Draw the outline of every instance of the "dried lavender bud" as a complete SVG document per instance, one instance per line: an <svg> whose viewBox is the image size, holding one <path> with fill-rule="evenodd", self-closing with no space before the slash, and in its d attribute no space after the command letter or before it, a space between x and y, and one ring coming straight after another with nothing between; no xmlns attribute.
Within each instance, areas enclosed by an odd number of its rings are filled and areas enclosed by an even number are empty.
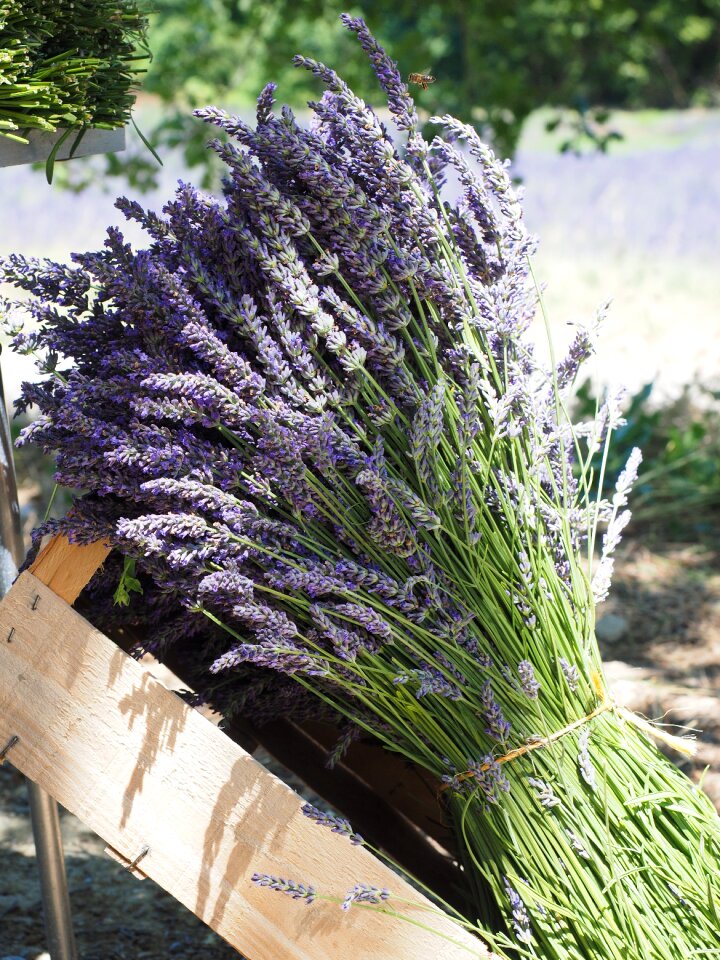
<svg viewBox="0 0 720 960"><path fill-rule="evenodd" d="M366 884L356 884L346 895L340 907L345 911L349 910L353 903L364 903L378 905L385 901L390 897L390 893L387 889L374 887Z"/></svg>
<svg viewBox="0 0 720 960"><path fill-rule="evenodd" d="M352 744L362 736L362 729L354 723L350 723L341 735L329 753L326 760L326 767L332 770L344 757Z"/></svg>
<svg viewBox="0 0 720 960"><path fill-rule="evenodd" d="M597 604L607 599L610 589L614 565L614 558L610 556L603 556L600 561L593 576L591 586L594 599Z"/></svg>
<svg viewBox="0 0 720 960"><path fill-rule="evenodd" d="M548 809L561 804L560 799L555 795L551 785L540 779L528 777L528 784L538 791L538 800L542 806Z"/></svg>
<svg viewBox="0 0 720 960"><path fill-rule="evenodd" d="M578 757L578 763L581 774L586 783L590 786L593 791L597 789L595 770L589 754L589 742L590 732L587 726L578 737L578 746L579 750Z"/></svg>
<svg viewBox="0 0 720 960"><path fill-rule="evenodd" d="M480 761L469 760L467 768L473 775L471 784L479 787L482 793L483 799L489 803L495 804L500 800L499 794L508 792L510 788L510 783L501 766L491 755L487 755Z"/></svg>
<svg viewBox="0 0 720 960"><path fill-rule="evenodd" d="M314 901L317 895L316 889L312 886L286 879L265 874L254 873L251 878L252 882L259 886L268 888L286 894L296 900L303 900L309 905Z"/></svg>
<svg viewBox="0 0 720 960"><path fill-rule="evenodd" d="M561 657L558 661L561 667L569 688L573 692L577 692L580 677L577 666L573 665L571 666L566 659Z"/></svg>
<svg viewBox="0 0 720 960"><path fill-rule="evenodd" d="M639 467L642 460L642 454L639 448L635 447L631 452L625 465L618 478L613 499L613 506L617 508L626 505L628 494L634 483L637 478Z"/></svg>
<svg viewBox="0 0 720 960"><path fill-rule="evenodd" d="M349 822L343 818L325 811L309 803L305 803L302 808L302 813L307 817L322 826L327 826L334 832L347 837L353 845L361 845L365 842L362 836L354 832Z"/></svg>
<svg viewBox="0 0 720 960"><path fill-rule="evenodd" d="M482 715L487 725L484 732L503 744L507 739L510 731L510 725L504 718L501 709L495 700L492 689L491 682L488 680L483 683L480 694L480 699L482 707Z"/></svg>
<svg viewBox="0 0 720 960"><path fill-rule="evenodd" d="M516 890L510 884L506 876L503 880L504 885L512 913L513 923L516 938L519 942L526 943L531 943L533 938L530 921L524 902Z"/></svg>
<svg viewBox="0 0 720 960"><path fill-rule="evenodd" d="M567 356L558 363L557 370L558 387L562 390L571 385L574 381L580 366L594 353L592 333L588 329L580 328L577 332L569 348Z"/></svg>
<svg viewBox="0 0 720 960"><path fill-rule="evenodd" d="M540 683L536 680L533 666L528 660L522 660L518 666L518 673L523 692L531 699L537 699L540 688Z"/></svg>
<svg viewBox="0 0 720 960"><path fill-rule="evenodd" d="M416 699L421 699L426 696L432 694L454 700L462 699L462 691L456 684L446 678L444 674L436 668L427 666L421 669L414 670L395 676L392 681L394 685L417 684Z"/></svg>
<svg viewBox="0 0 720 960"><path fill-rule="evenodd" d="M415 461L419 478L432 493L436 489L435 472L433 468L434 458L442 436L443 424L443 408L445 393L445 381L439 380L419 405L412 424L410 436L410 447L411 455Z"/></svg>
<svg viewBox="0 0 720 960"><path fill-rule="evenodd" d="M675 885L666 880L668 888L673 895L683 906L687 907L691 906L690 905L687 900L683 897L678 889Z"/></svg>
<svg viewBox="0 0 720 960"><path fill-rule="evenodd" d="M566 833L575 852L583 859L590 860L591 858L589 853L578 836L567 828Z"/></svg>
<svg viewBox="0 0 720 960"><path fill-rule="evenodd" d="M342 13L341 18L344 25L356 34L361 45L367 54L377 77L388 98L388 106L400 130L414 130L418 124L418 119L413 101L395 63L388 56L372 35L361 18Z"/></svg>
<svg viewBox="0 0 720 960"><path fill-rule="evenodd" d="M611 520L607 530L603 538L603 555L607 556L614 552L620 541L623 530L630 520L631 515L629 510L626 510L621 513L614 516Z"/></svg>

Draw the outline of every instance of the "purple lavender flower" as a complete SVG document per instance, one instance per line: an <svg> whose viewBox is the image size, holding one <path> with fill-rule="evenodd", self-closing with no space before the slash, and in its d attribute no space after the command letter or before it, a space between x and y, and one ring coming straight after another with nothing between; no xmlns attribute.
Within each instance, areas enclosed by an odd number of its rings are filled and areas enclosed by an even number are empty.
<svg viewBox="0 0 720 960"><path fill-rule="evenodd" d="M573 383L580 367L594 352L593 341L590 331L581 327L577 332L569 348L567 356L558 365L557 372L558 388L564 389Z"/></svg>
<svg viewBox="0 0 720 960"><path fill-rule="evenodd" d="M361 18L342 13L341 18L344 25L356 34L361 45L367 54L377 77L388 98L388 105L399 129L412 130L419 124L413 101L396 65L388 56L372 35Z"/></svg>
<svg viewBox="0 0 720 960"><path fill-rule="evenodd" d="M420 699L431 694L447 698L451 700L458 700L462 698L462 691L456 683L448 679L440 670L426 665L425 667L400 674L394 677L392 682L396 685L403 685L411 683L416 685L416 698Z"/></svg>
<svg viewBox="0 0 720 960"><path fill-rule="evenodd" d="M254 873L251 878L252 882L261 887L265 887L286 894L296 900L303 900L309 905L314 901L317 895L316 889L312 886L286 879L265 874Z"/></svg>
<svg viewBox="0 0 720 960"><path fill-rule="evenodd" d="M487 755L480 761L469 760L467 770L473 774L471 785L475 785L480 788L484 800L489 803L495 804L499 801L501 793L507 793L510 789L510 783L501 765L491 755Z"/></svg>
<svg viewBox="0 0 720 960"><path fill-rule="evenodd" d="M494 698L491 682L488 680L483 683L480 693L480 700L482 708L482 715L487 725L484 731L494 739L502 743L507 740L510 730L510 724L504 718L501 709Z"/></svg>
<svg viewBox="0 0 720 960"><path fill-rule="evenodd" d="M524 902L518 893L510 884L507 877L503 877L503 881L511 909L515 934L517 940L522 943L531 943L533 939L530 921Z"/></svg>
<svg viewBox="0 0 720 960"><path fill-rule="evenodd" d="M580 678L578 668L574 665L570 665L566 659L561 657L558 662L559 662L569 688L572 692L576 692L578 688Z"/></svg>
<svg viewBox="0 0 720 960"><path fill-rule="evenodd" d="M346 911L350 909L351 905L355 903L378 905L389 899L390 893L386 888L379 888L366 884L356 884L356 885L348 891L340 907Z"/></svg>
<svg viewBox="0 0 720 960"><path fill-rule="evenodd" d="M531 699L537 699L540 688L540 683L536 680L533 666L528 660L522 660L518 666L518 673L523 692Z"/></svg>
<svg viewBox="0 0 720 960"><path fill-rule="evenodd" d="M325 811L309 803L305 803L302 808L302 813L307 817L322 826L327 826L334 832L347 837L353 845L361 845L365 842L362 836L354 832L349 822L345 819Z"/></svg>
<svg viewBox="0 0 720 960"><path fill-rule="evenodd" d="M136 560L145 591L128 614L146 649L180 658L200 701L259 725L279 716L352 720L338 751L363 729L415 757L450 752L459 701L474 702L488 738L505 746L512 730L494 693L505 693L509 705L540 693L532 664L506 646L510 630L540 651L548 624L537 619L538 600L573 603L573 558L584 535L568 425L557 422L552 377L535 360L525 334L537 305L527 261L532 246L508 170L469 128L446 117L447 138L427 145L400 72L357 17L343 20L367 53L407 142L396 146L382 120L328 66L302 57L295 61L325 84L304 130L288 107L275 110L272 83L258 97L256 126L211 106L197 113L230 139L211 144L227 170L221 197L208 197L183 182L159 214L122 200L118 206L148 232L150 246L137 251L113 228L102 251L77 255L71 267L10 256L0 265L0 277L34 296L24 308L33 329L14 331L17 347L37 353L45 379L25 386L17 409L39 408L40 416L21 436L55 454L59 482L86 490L68 517L47 523L40 532L64 531L81 543L103 538L117 549L87 593L94 621L116 628L120 622L111 602L124 553ZM447 761L443 778L460 795L498 804L509 786L504 767L489 754L460 772ZM432 717L446 741L442 750L404 722L387 717L388 677L394 677L397 704ZM557 374L561 387L572 381L590 345L580 334ZM311 903L313 887L258 873L255 882ZM347 821L308 805L305 814L356 843L362 842ZM505 881L519 940L529 942L529 920L520 895ZM451 168L462 183L460 203L438 200L434 189ZM359 883L343 903L382 904L388 893ZM634 469L631 461L603 518L623 507ZM529 778L544 808L560 803L547 783ZM621 512L606 534L604 569L625 517ZM571 690L578 689L578 669L560 663ZM605 420L618 424L619 404L610 402Z"/></svg>
<svg viewBox="0 0 720 960"><path fill-rule="evenodd" d="M433 460L441 439L443 427L443 402L445 394L445 383L441 379L429 392L419 406L413 422L410 437L410 452L415 461L419 478L430 491L434 491L436 486Z"/></svg>

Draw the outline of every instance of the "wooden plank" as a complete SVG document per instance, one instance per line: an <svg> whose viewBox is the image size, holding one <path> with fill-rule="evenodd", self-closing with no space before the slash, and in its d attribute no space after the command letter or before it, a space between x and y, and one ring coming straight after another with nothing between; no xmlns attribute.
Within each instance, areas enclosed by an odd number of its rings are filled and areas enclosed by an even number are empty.
<svg viewBox="0 0 720 960"><path fill-rule="evenodd" d="M397 861L425 883L432 885L449 902L459 906L459 877L456 869L442 851L419 835L412 824L446 847L450 833L443 823L437 799L438 784L419 771L409 770L396 758L374 745L354 744L345 763L332 773L325 768L325 754L334 744L338 732L326 725L308 723L304 732L283 721L252 732L258 741L316 792L352 820L359 832L366 832ZM29 570L69 603L73 603L108 554L109 548L100 542L87 546L70 543L63 535L49 541ZM166 661L172 669L182 674L182 665L172 661L172 650ZM237 742L243 742L226 724L225 730Z"/></svg>
<svg viewBox="0 0 720 960"><path fill-rule="evenodd" d="M56 595L70 604L74 602L106 558L110 551L110 547L100 541L89 545L72 544L65 536L55 536L42 550L28 570L49 587Z"/></svg>
<svg viewBox="0 0 720 960"><path fill-rule="evenodd" d="M387 803L401 812L423 832L447 849L451 847L452 838L447 824L443 822L443 816L439 801L442 784L428 773L405 762L403 758L384 749L379 743L357 742L351 744L344 762ZM303 724L303 730L328 751L334 746L338 733L330 726L317 721L308 721Z"/></svg>
<svg viewBox="0 0 720 960"><path fill-rule="evenodd" d="M261 746L319 796L348 818L358 832L460 911L467 908L466 880L448 850L451 838L449 827L441 822L442 814L437 800L440 784L403 762L399 756L387 753L380 745L367 745L368 751L363 757L363 776L356 768L353 759L354 744L349 754L331 770L327 766L328 753L340 734L338 728L327 724L305 723L301 726L280 719L254 729L245 718L235 717L232 721L204 710L214 724L221 724L223 732L251 754ZM170 690L192 689L192 681L186 674L184 661L170 648L159 663L151 654L145 654L140 662ZM429 792L429 783L435 783L431 798L434 803L432 827L445 841L441 845L414 821L402 804L406 799L409 810L417 806L415 794ZM120 631L108 633L112 640L126 651L142 641L141 636ZM322 742L308 731L322 731ZM396 784L403 782L402 794L397 793ZM384 762L387 757L392 761L385 772ZM387 772L388 789L383 778Z"/></svg>
<svg viewBox="0 0 720 960"><path fill-rule="evenodd" d="M24 144L0 135L0 167L33 163L46 161L57 142L64 134L66 130L60 130L55 133L32 130L27 135L28 144ZM121 151L125 149L125 128L105 130L91 128L86 131L73 156L77 157ZM57 160L66 160L70 158L70 152L78 133L72 132L58 150Z"/></svg>
<svg viewBox="0 0 720 960"><path fill-rule="evenodd" d="M16 734L20 738L9 754L14 765L67 807L131 863L146 844L150 849L140 868L252 960L432 960L490 956L482 943L433 908L419 894L366 851L301 816L301 799L208 721L160 684L28 571L21 576L0 606L0 744ZM388 888L396 899L395 909L411 917L419 926L355 904L346 914L336 903L319 900L310 906L274 891L257 888L249 880L256 871L315 885L319 893L341 899L356 882Z"/></svg>
<svg viewBox="0 0 720 960"><path fill-rule="evenodd" d="M280 719L253 730L254 737L273 757L300 777L306 785L349 819L355 829L421 881L430 887L447 902L461 910L465 904L465 878L448 853L435 842L408 816L403 808L388 800L381 776L374 776L381 783L370 782L352 761L352 753L330 771L326 764L328 749L309 733L305 723L301 728ZM390 764L387 768L390 784L395 785L405 776L403 798L407 795L414 776L400 764ZM387 757L397 759L379 747L364 756L375 759L384 773L383 760ZM435 821L440 824L441 812L435 796ZM225 731L235 739L233 726L224 725Z"/></svg>

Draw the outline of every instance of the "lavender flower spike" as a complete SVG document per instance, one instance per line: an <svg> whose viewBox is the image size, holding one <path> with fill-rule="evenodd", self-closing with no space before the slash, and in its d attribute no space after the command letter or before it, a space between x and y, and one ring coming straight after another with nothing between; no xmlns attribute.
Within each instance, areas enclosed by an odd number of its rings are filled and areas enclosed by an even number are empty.
<svg viewBox="0 0 720 960"><path fill-rule="evenodd" d="M627 505L628 494L637 477L640 464L642 461L642 454L639 448L635 447L631 452L624 468L620 474L617 481L615 492L613 496L613 506L617 508Z"/></svg>
<svg viewBox="0 0 720 960"><path fill-rule="evenodd" d="M365 884L356 884L347 894L341 906L343 910L347 911L353 903L364 903L378 905L388 899L390 895L389 891L383 887L382 889Z"/></svg>
<svg viewBox="0 0 720 960"><path fill-rule="evenodd" d="M302 808L302 813L311 820L320 825L329 827L334 832L347 837L353 845L361 845L365 842L362 836L354 832L349 822L345 819L325 811L309 803L305 803Z"/></svg>
<svg viewBox="0 0 720 960"><path fill-rule="evenodd" d="M528 914L524 902L518 893L510 884L506 876L503 881L510 905L513 919L513 926L517 940L521 942L528 943L532 942L533 938Z"/></svg>
<svg viewBox="0 0 720 960"><path fill-rule="evenodd" d="M413 100L406 85L402 79L396 63L392 61L370 32L362 18L341 13L341 20L345 26L356 34L361 45L369 58L379 82L388 97L388 106L400 130L414 130L418 125L418 118Z"/></svg>
<svg viewBox="0 0 720 960"><path fill-rule="evenodd" d="M316 897L317 893L316 889L312 886L294 881L265 874L254 873L251 878L252 882L259 886L269 888L288 895L294 899L302 899L308 904L312 903Z"/></svg>
<svg viewBox="0 0 720 960"><path fill-rule="evenodd" d="M540 688L540 683L536 680L533 665L527 660L521 660L518 666L518 673L520 680L522 689L526 696L532 699L537 699Z"/></svg>
<svg viewBox="0 0 720 960"><path fill-rule="evenodd" d="M561 804L561 800L555 795L552 786L546 782L538 778L528 777L528 784L533 787L538 791L538 801L544 808L548 809Z"/></svg>
<svg viewBox="0 0 720 960"><path fill-rule="evenodd" d="M590 733L587 726L578 737L578 746L579 750L578 757L578 763L581 774L586 783L590 786L592 790L597 790L597 785L595 773L595 769L590 758L588 746Z"/></svg>
<svg viewBox="0 0 720 960"><path fill-rule="evenodd" d="M510 724L505 720L500 707L495 700L490 681L485 681L481 689L481 693L482 715L487 724L485 732L499 742L505 742L510 732Z"/></svg>
<svg viewBox="0 0 720 960"><path fill-rule="evenodd" d="M570 665L566 659L561 657L558 661L561 667L569 688L573 692L577 692L580 678L578 668L574 665Z"/></svg>
<svg viewBox="0 0 720 960"><path fill-rule="evenodd" d="M499 800L499 794L510 792L510 783L501 766L490 754L482 758L482 762L468 761L468 771L473 774L473 782L481 788L483 798L489 803L496 804Z"/></svg>

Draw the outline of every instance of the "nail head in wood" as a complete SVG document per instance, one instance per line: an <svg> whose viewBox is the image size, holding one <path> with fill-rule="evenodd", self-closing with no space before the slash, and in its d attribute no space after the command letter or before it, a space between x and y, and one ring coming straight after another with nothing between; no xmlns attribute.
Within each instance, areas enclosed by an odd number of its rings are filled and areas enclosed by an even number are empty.
<svg viewBox="0 0 720 960"><path fill-rule="evenodd" d="M0 753L0 765L3 764L9 751L19 742L19 738L16 734L9 739L9 740L5 746Z"/></svg>
<svg viewBox="0 0 720 960"><path fill-rule="evenodd" d="M148 845L144 845L137 857L125 868L130 872L134 871L142 860L150 852L150 848Z"/></svg>

